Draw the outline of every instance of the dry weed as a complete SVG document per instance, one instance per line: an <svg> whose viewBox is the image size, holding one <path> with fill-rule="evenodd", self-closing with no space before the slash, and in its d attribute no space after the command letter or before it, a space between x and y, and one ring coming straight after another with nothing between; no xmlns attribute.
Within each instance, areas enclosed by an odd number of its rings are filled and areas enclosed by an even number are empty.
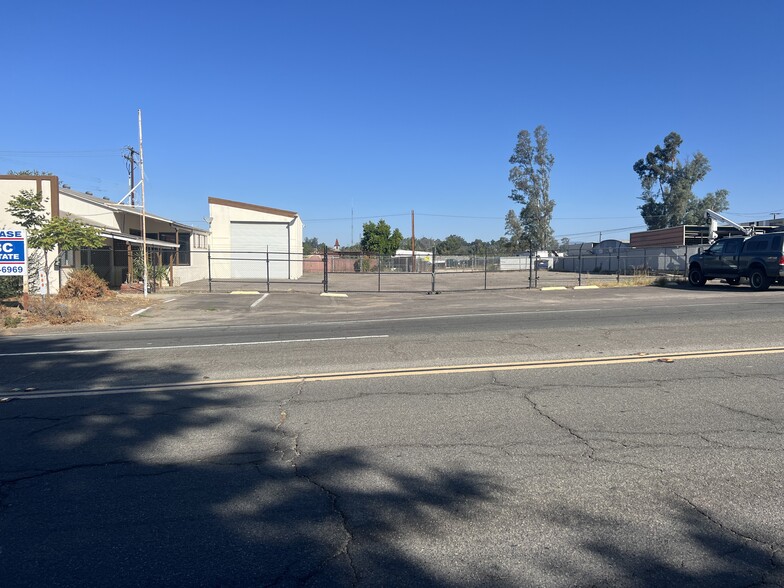
<svg viewBox="0 0 784 588"><path fill-rule="evenodd" d="M48 297L44 299L38 296L30 296L27 309L8 306L0 306L0 328L8 329L18 327L50 324L55 325L63 325L77 323L97 323L111 325L120 325L132 320L129 314L143 306L152 306L158 303L157 299L144 300L141 296L117 294L113 292L111 297L88 300L71 299L63 300L57 297Z"/></svg>

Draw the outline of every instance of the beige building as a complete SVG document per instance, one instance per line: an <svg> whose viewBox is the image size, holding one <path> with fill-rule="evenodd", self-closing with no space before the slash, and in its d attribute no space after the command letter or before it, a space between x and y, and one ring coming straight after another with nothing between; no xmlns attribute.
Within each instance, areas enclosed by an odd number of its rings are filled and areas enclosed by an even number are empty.
<svg viewBox="0 0 784 588"><path fill-rule="evenodd" d="M302 220L296 212L217 198L209 197L211 268L211 278L217 279L260 280L268 279L279 280L299 279L303 272L302 234L303 230Z"/></svg>
<svg viewBox="0 0 784 588"><path fill-rule="evenodd" d="M24 190L42 194L46 204L46 217L67 216L99 229L106 242L102 248L63 252L55 251L50 254L49 281L52 294L65 282L71 269L89 265L112 286L117 287L130 280L134 254L138 256L143 244L142 231L142 211L138 207L118 203L83 192L60 186L57 176L24 176L0 175L0 227L15 225L15 221L6 210L10 199ZM208 274L208 231L184 224L146 212L146 237L149 261L154 265L167 267L167 283L175 285L206 278Z"/></svg>

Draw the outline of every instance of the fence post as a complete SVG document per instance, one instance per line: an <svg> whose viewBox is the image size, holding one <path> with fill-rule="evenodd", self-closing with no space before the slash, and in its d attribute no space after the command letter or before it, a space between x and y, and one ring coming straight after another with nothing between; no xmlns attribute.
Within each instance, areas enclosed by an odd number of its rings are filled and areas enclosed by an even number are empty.
<svg viewBox="0 0 784 588"><path fill-rule="evenodd" d="M211 294L212 290L211 266L211 251L208 247L207 253L208 257L208 290ZM129 269L129 275L130 273L131 269L130 271Z"/></svg>
<svg viewBox="0 0 784 588"><path fill-rule="evenodd" d="M539 261L540 259L538 251L537 252L535 257L534 278L534 287L538 289L538 285L539 275L538 277Z"/></svg>
<svg viewBox="0 0 784 588"><path fill-rule="evenodd" d="M484 290L487 290L487 259L488 261L487 249L485 249L484 256Z"/></svg>
<svg viewBox="0 0 784 588"><path fill-rule="evenodd" d="M378 283L378 292L381 292L381 268L382 256L380 252L378 255L377 263Z"/></svg>
<svg viewBox="0 0 784 588"><path fill-rule="evenodd" d="M266 248L266 290L269 294L270 290L270 272L269 249L269 245L267 245Z"/></svg>
<svg viewBox="0 0 784 588"><path fill-rule="evenodd" d="M324 247L323 264L324 262L324 280L323 278L324 293L329 293L328 278L328 252L326 244Z"/></svg>
<svg viewBox="0 0 784 588"><path fill-rule="evenodd" d="M529 280L528 289L532 289L533 273L533 269L532 265L533 259L533 251L531 247L529 247Z"/></svg>
<svg viewBox="0 0 784 588"><path fill-rule="evenodd" d="M437 248L433 247L432 252L432 257L431 280L431 294L435 293L436 273L436 249Z"/></svg>
<svg viewBox="0 0 784 588"><path fill-rule="evenodd" d="M620 247L618 247L617 250L617 282L619 285L620 281Z"/></svg>
<svg viewBox="0 0 784 588"><path fill-rule="evenodd" d="M582 286L582 250L584 243L581 243L580 246L578 253L578 286Z"/></svg>

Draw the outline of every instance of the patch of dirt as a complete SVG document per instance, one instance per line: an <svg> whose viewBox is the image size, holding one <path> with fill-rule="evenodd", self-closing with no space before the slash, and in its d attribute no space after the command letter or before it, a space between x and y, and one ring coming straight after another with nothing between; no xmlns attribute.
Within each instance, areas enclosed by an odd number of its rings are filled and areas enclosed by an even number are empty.
<svg viewBox="0 0 784 588"><path fill-rule="evenodd" d="M39 296L30 296L28 309L23 310L19 300L4 301L0 307L0 332L8 333L12 330L47 325L63 325L79 323L102 324L112 326L118 326L132 321L131 313L143 308L154 306L162 302L163 296L148 296L147 300L142 295L121 293L114 296L90 300L62 299L52 297L43 302Z"/></svg>

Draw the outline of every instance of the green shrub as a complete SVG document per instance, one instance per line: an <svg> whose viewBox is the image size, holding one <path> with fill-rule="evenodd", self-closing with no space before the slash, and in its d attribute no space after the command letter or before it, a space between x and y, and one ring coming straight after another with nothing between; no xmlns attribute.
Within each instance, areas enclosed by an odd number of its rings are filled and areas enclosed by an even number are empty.
<svg viewBox="0 0 784 588"><path fill-rule="evenodd" d="M10 316L5 316L3 320L5 328L14 328L18 326L22 321L22 317L17 315L8 315Z"/></svg>
<svg viewBox="0 0 784 588"><path fill-rule="evenodd" d="M5 277L0 277L0 299L12 298L22 294L23 282L22 278L17 276L10 277L9 275Z"/></svg>
<svg viewBox="0 0 784 588"><path fill-rule="evenodd" d="M166 265L153 265L148 258L147 270L148 280L154 287L162 286L165 279L170 286L171 285L170 266ZM132 265L132 281L142 282L144 274L144 263L141 251L134 251Z"/></svg>

